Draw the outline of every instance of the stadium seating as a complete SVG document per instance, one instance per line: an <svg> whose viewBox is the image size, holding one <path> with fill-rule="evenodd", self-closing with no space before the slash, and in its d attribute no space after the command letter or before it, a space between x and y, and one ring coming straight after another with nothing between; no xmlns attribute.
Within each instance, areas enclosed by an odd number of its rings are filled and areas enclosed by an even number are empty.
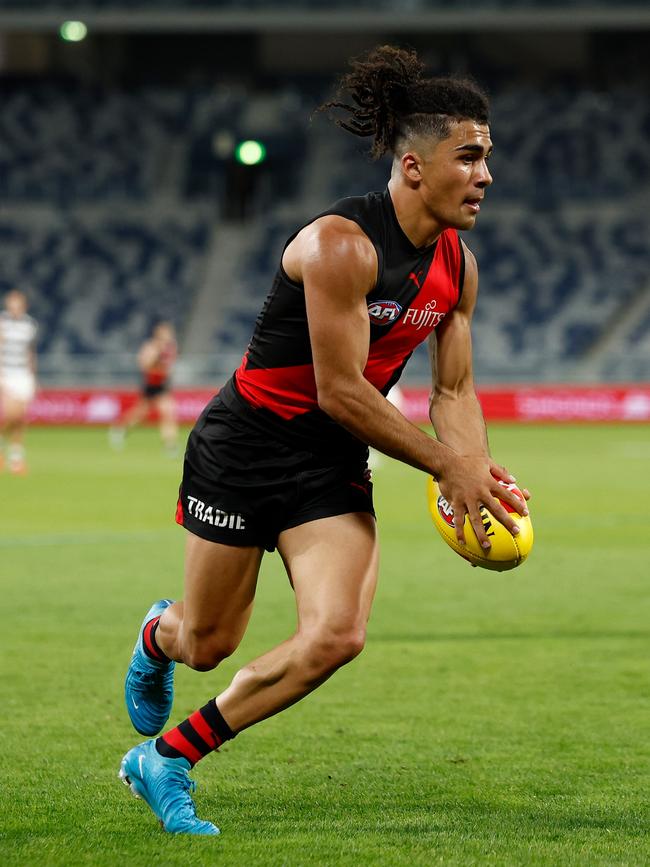
<svg viewBox="0 0 650 867"><path fill-rule="evenodd" d="M638 193L650 180L650 156L642 145L650 127L650 106L645 92L637 88L620 86L602 92L574 86L550 89L542 95L538 89L523 86L506 88L494 96L492 113L495 147L493 165L495 177L494 195L498 198L524 197L539 206L561 206L568 200L620 199Z"/></svg>
<svg viewBox="0 0 650 867"><path fill-rule="evenodd" d="M0 194L4 200L42 201L63 206L82 201L144 200L160 190L160 186L184 173L183 160L207 129L214 132L224 114L231 111L235 99L215 91L144 87L127 91L86 86L75 82L3 81L0 85L3 109L0 119Z"/></svg>
<svg viewBox="0 0 650 867"><path fill-rule="evenodd" d="M489 216L468 240L480 261L482 294L477 310L475 336L477 357L491 369L500 364L503 370L518 368L534 378L555 376L593 349L632 299L642 290L648 279L648 254L641 244L624 244L624 238L650 236L650 220L622 216L553 214L550 218L532 221L527 213L499 219L498 213L493 217Z"/></svg>
<svg viewBox="0 0 650 867"><path fill-rule="evenodd" d="M232 143L244 137L259 137L268 145L268 159L250 190L250 220L242 229L241 267L235 269L233 287L214 322L211 345L192 347L192 351L230 356L246 347L262 300L270 287L282 242L302 223L340 197L383 188L390 170L389 161L370 162L364 150L368 145L320 118L309 127L306 122L319 86L250 92L242 87L180 87L144 85L130 90L90 87L66 81L0 81L0 196L10 211L0 221L3 256L0 286L31 285L41 324L41 352L101 354L131 350L157 315L171 317L182 327L201 285L215 227L233 200ZM569 84L542 92L511 83L494 87L492 127L496 150L490 167L495 179L475 231L466 238L481 263L481 296L476 315L476 352L480 369L490 378L512 378L514 371L531 378L563 376L591 355L627 306L648 285L650 224L645 213L650 161L645 143L650 129L650 102L642 86L622 86L603 93ZM630 346L602 360L603 375L625 377L624 355L637 373L646 363L650 318L646 315L624 335ZM409 368L416 379L426 376L426 357L418 352ZM36 220L25 216L25 207L40 215Z"/></svg>
<svg viewBox="0 0 650 867"><path fill-rule="evenodd" d="M1 289L18 286L28 291L32 308L40 326L39 349L46 356L49 352L62 354L132 352L154 321L163 317L182 325L198 281L197 269L210 237L210 227L206 215L191 209L182 214L166 217L118 216L100 212L99 216L82 211L41 214L38 219L16 212L9 218L0 218L0 242L3 252Z"/></svg>
<svg viewBox="0 0 650 867"><path fill-rule="evenodd" d="M254 96L227 88L192 89L144 87L127 92L60 83L0 82L3 111L0 115L0 195L3 200L39 200L61 204L98 199L147 199L175 172L188 194L223 195L226 159L215 154L215 136L224 131L233 140L256 136L267 143L270 176L283 179L271 192L276 199L284 186L295 186L296 178L286 173L305 156L305 130L309 102L294 89ZM585 90L553 90L541 97L540 92L524 86L497 91L493 101L493 126L496 148L492 166L496 181L490 198L504 200L520 197L538 207L553 207L568 199L620 198L635 194L650 181L650 156L644 143L650 129L650 102L643 90L621 87L602 93ZM329 199L382 185L387 169L359 154L364 145L352 137L338 135L336 164L329 167ZM324 135L337 135L335 128L320 125Z"/></svg>
<svg viewBox="0 0 650 867"><path fill-rule="evenodd" d="M292 177L286 166L300 166L305 144L304 127L297 133L297 118L304 115L300 101L289 88L270 95L261 92L253 103L245 91L230 87L169 88L145 86L128 90L97 88L67 81L0 81L3 109L0 119L0 196L5 206L0 228L4 259L0 268L0 292L14 285L29 287L33 310L40 324L39 352L45 357L132 353L154 319L165 316L182 329L200 281L213 226L229 192L226 184L233 157L214 152L214 136L225 129L232 146L240 137L262 135L268 147L268 175L286 180ZM256 208L267 198L280 199L287 191L280 185L259 191Z"/></svg>
<svg viewBox="0 0 650 867"><path fill-rule="evenodd" d="M625 86L605 94L582 89L552 90L542 96L521 85L496 92L493 102L495 153L491 166L495 181L475 230L464 238L480 260L481 294L476 316L475 347L479 369L487 378L562 378L596 348L633 298L648 287L650 222L645 212L644 193L650 180L650 159L643 146L650 124L650 105L641 90ZM391 168L387 159L374 163L368 158L366 143L323 123L317 129L321 148L327 140L327 181L317 206L268 215L259 234L253 233L238 284L235 307L216 336L218 344L228 348L246 345L257 311L273 277L282 243L301 223L338 198L384 187ZM427 356L417 352L407 370L416 380L426 377ZM650 338L650 322L642 320L630 340L641 346ZM603 376L613 371L612 361L603 359ZM617 362L618 376L624 376L624 365Z"/></svg>

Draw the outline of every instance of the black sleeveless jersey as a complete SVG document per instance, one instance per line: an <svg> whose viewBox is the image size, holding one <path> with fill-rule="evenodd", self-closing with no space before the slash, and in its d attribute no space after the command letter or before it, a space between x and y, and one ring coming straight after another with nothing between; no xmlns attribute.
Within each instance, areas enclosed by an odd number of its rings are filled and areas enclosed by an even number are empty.
<svg viewBox="0 0 650 867"><path fill-rule="evenodd" d="M369 354L363 376L385 396L399 378L414 348L426 338L458 303L464 278L464 257L460 240L456 230L445 230L433 245L419 250L410 242L399 225L389 193L385 191L341 200L313 219L328 215L339 215L357 223L374 245L378 260L378 274L376 284L367 297L370 337ZM272 288L258 317L251 342L239 368L220 393L221 400L237 414L245 416L255 428L327 463L339 463L364 457L366 446L318 408L318 403L303 286L290 280L280 263ZM285 248L296 236L303 226L285 243Z"/></svg>

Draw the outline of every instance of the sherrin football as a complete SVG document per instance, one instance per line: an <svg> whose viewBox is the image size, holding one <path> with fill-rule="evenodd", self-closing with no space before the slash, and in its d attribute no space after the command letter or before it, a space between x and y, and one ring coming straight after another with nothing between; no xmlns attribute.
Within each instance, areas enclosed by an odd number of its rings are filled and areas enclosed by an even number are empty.
<svg viewBox="0 0 650 867"><path fill-rule="evenodd" d="M472 564L491 570L500 571L510 570L522 564L530 553L533 543L533 530L530 516L519 516L507 503L500 501L506 510L512 514L520 529L519 535L514 536L499 522L493 516L485 506L481 506L481 515L486 533L491 543L491 548L487 551L481 547L468 516L465 516L464 529L466 545L460 544L456 538L452 508L441 492L436 481L430 476L428 482L428 498L429 508L434 525L447 545ZM523 495L515 485L499 481L499 483L523 499Z"/></svg>

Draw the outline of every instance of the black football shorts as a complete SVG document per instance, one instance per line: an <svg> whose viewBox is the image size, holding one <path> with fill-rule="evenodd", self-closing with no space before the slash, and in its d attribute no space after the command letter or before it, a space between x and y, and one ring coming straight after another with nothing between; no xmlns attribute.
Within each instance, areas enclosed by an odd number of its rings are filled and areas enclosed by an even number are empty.
<svg viewBox="0 0 650 867"><path fill-rule="evenodd" d="M275 439L248 423L245 417L228 408L217 395L204 410L189 437L175 520L193 534L210 541L237 546L259 546L272 552L282 531L317 519L355 512L374 513L371 482L366 460L325 465L322 458Z"/></svg>
<svg viewBox="0 0 650 867"><path fill-rule="evenodd" d="M148 399L152 399L168 392L169 390L169 384L167 381L157 384L143 383L141 390L142 396Z"/></svg>

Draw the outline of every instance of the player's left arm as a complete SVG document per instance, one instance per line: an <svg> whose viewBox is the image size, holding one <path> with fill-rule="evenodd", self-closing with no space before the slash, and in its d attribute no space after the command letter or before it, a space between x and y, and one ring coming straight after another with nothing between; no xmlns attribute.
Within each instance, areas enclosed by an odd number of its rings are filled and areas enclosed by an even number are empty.
<svg viewBox="0 0 650 867"><path fill-rule="evenodd" d="M438 439L458 452L467 455L482 455L487 456L492 474L507 482L515 481L508 470L494 461L490 455L485 421L474 387L472 355L471 324L478 292L478 270L476 259L464 242L465 272L463 289L460 302L429 337L429 350L432 372L432 390L430 398L430 417Z"/></svg>

